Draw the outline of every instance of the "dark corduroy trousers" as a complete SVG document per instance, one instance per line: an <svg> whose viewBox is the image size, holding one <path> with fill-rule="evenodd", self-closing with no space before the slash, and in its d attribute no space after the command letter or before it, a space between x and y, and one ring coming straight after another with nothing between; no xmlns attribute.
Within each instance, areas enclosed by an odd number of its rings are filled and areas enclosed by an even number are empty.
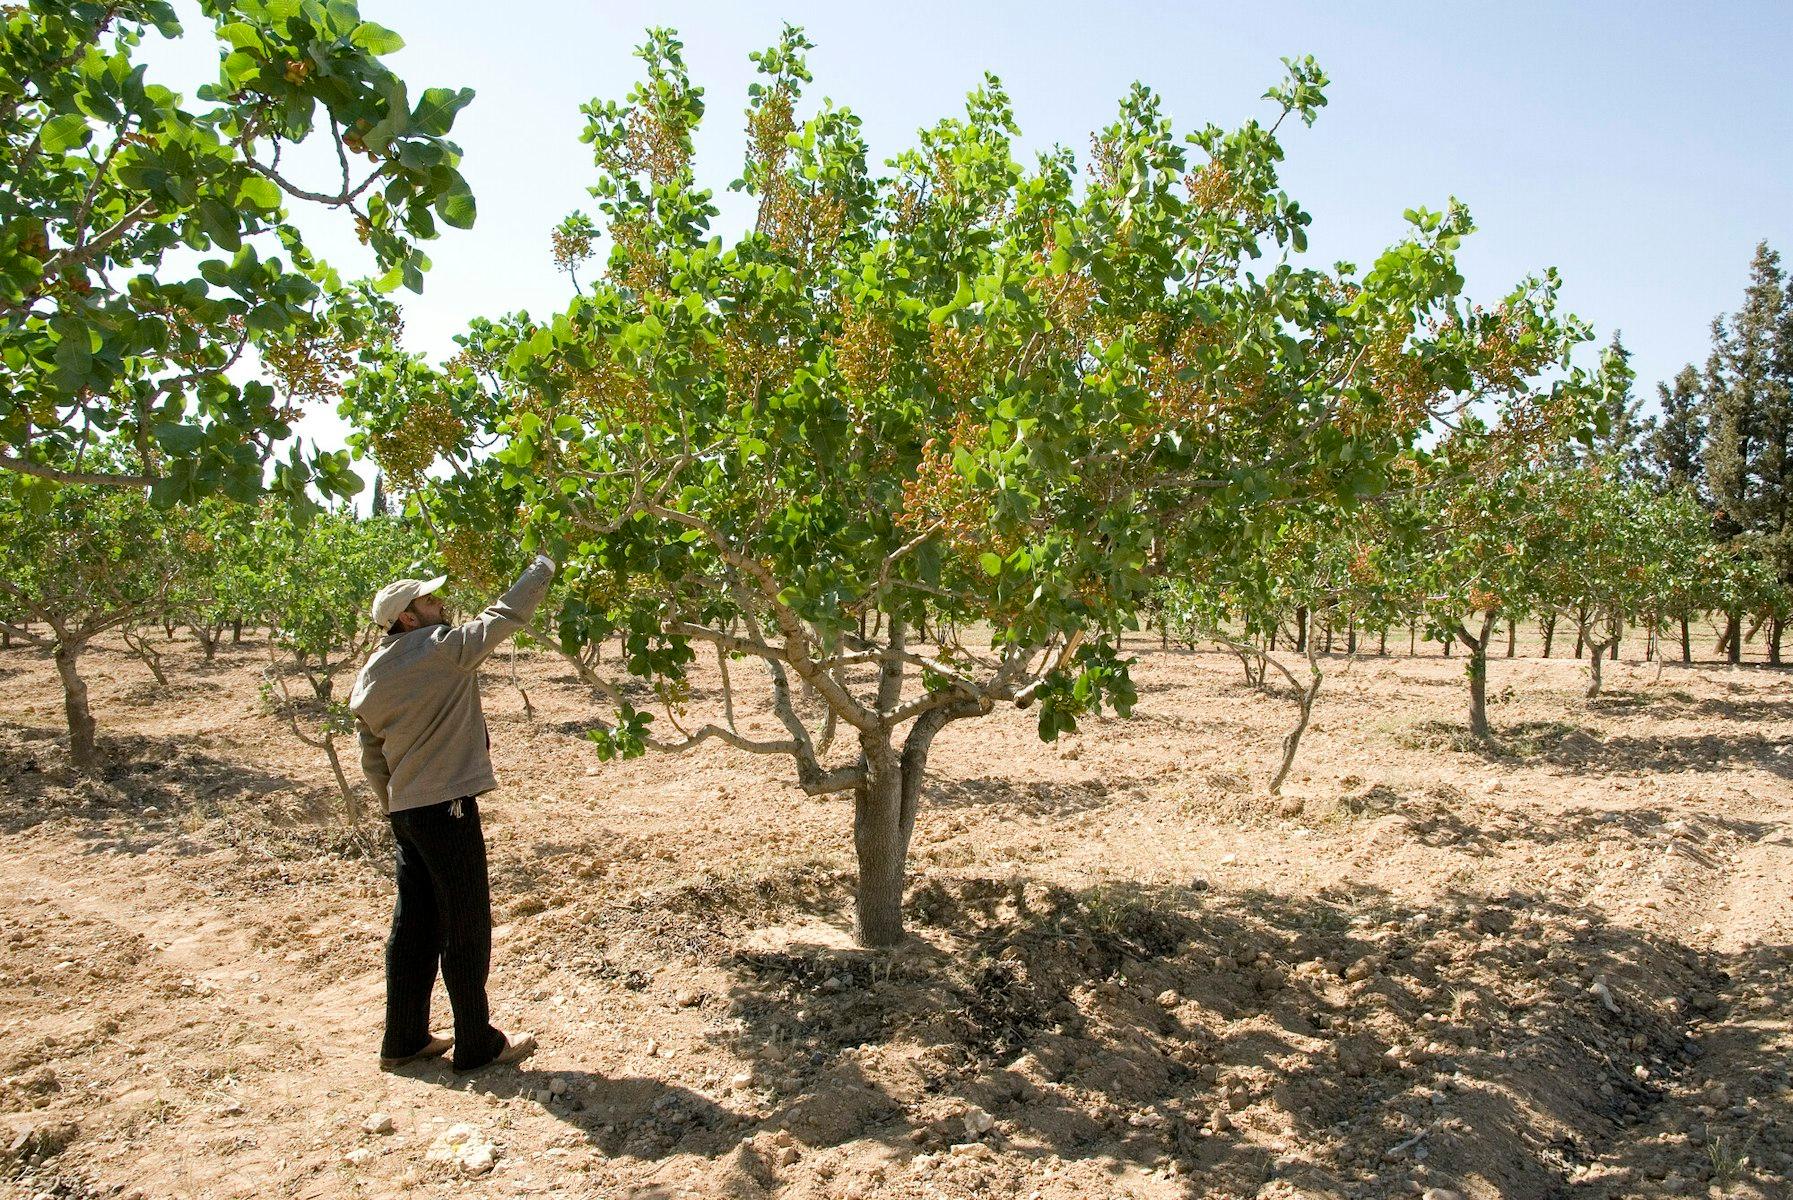
<svg viewBox="0 0 1793 1200"><path fill-rule="evenodd" d="M386 952L387 998L382 1057L399 1057L415 1053L428 1043L431 996L439 968L454 1016L454 1066L463 1069L487 1063L505 1047L505 1036L490 1023L486 986L491 956L491 923L486 854L476 799L468 798L389 814L396 845L397 898Z"/></svg>

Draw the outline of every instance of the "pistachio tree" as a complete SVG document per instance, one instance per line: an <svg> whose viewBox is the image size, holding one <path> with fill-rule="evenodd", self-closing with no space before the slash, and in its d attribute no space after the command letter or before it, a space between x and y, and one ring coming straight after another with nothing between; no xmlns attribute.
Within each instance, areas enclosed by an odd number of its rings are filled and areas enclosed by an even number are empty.
<svg viewBox="0 0 1793 1200"><path fill-rule="evenodd" d="M1611 460L1593 460L1586 464L1549 469L1538 481L1532 518L1530 580L1541 602L1575 621L1589 651L1588 698L1603 691L1603 661L1621 623L1634 617L1646 622L1685 591L1687 568L1712 561L1700 552L1711 543L1709 516L1685 494L1660 493L1641 481L1625 479Z"/></svg>
<svg viewBox="0 0 1793 1200"><path fill-rule="evenodd" d="M1296 718L1282 740L1280 757L1266 788L1270 795L1277 795L1292 768L1328 669L1319 639L1311 633L1289 640L1289 648L1303 655L1301 676L1275 653L1274 635L1287 625L1309 630L1312 622L1342 616L1354 624L1390 620L1398 598L1383 575L1380 525L1373 505L1350 512L1338 507L1286 511L1280 523L1265 526L1263 539L1254 546L1240 540L1232 552L1182 564L1161 586L1160 604L1170 626L1186 641L1211 640L1235 653L1244 667L1248 684L1269 689L1271 669L1280 676L1296 704Z"/></svg>
<svg viewBox="0 0 1793 1200"><path fill-rule="evenodd" d="M36 0L0 8L0 470L54 481L147 487L159 506L220 492L244 500L263 490L267 461L290 435L305 381L341 365L358 340L328 313L339 278L307 249L292 218L295 208L336 210L353 220L383 287L420 287L429 262L419 247L444 225L469 227L476 212L448 132L472 91L435 87L415 95L381 60L404 44L395 32L360 17L352 0L201 0L200 17L219 50L219 76L189 100L155 81L138 57L144 35L185 36L173 5L157 0L82 3ZM304 454L296 446L272 473L272 488L303 501L308 487L340 496L359 489L342 452ZM294 169L292 147L320 139L335 153L319 178ZM116 435L133 448L131 470L102 462L86 449L101 435ZM286 390L238 370L259 358Z"/></svg>
<svg viewBox="0 0 1793 1200"><path fill-rule="evenodd" d="M1018 163L1014 112L994 76L876 174L852 112L828 102L801 116L807 40L793 28L756 60L738 188L752 201L751 227L725 240L693 161L693 135L706 109L671 31L653 30L640 50L646 77L624 98L586 106L595 214L564 226L554 248L567 266L598 258L565 311L519 329L514 348L493 364L498 419L465 435L500 439L493 456L523 504L524 539L566 563L557 633L567 649L619 638L621 666L651 687L659 713L632 704L617 678L600 676L615 712L594 715L592 736L605 755L690 750L710 742L788 759L806 793L851 795L859 880L855 933L868 946L898 941L907 855L934 741L947 726L1013 705L1034 709L1047 740L1104 705L1127 712L1134 695L1118 639L1153 593L1153 547L1175 542L1185 557L1245 550L1232 532L1298 503L1351 504L1388 486L1388 467L1436 417L1529 376L1559 351L1551 278L1529 280L1487 311L1463 302L1454 253L1472 225L1463 206L1409 212L1410 233L1366 269L1296 266L1310 218L1279 186L1282 127L1318 116L1326 79L1308 59L1267 93L1270 119L1177 135L1154 92L1134 85L1082 165L1064 148ZM715 659L721 692L698 712L689 677L700 651ZM1528 414L1544 425L1560 419L1546 389ZM1231 524L1196 520L1208 508L1244 514ZM763 706L745 711L746 687L762 682Z"/></svg>
<svg viewBox="0 0 1793 1200"><path fill-rule="evenodd" d="M391 517L356 518L351 512L334 512L303 521L286 508L269 508L258 526L260 607L270 622L269 663L264 675L264 695L271 708L300 742L324 752L351 823L361 817L362 804L342 765L336 742L353 729L353 718L338 691L342 672L351 665L369 630L368 605L378 589L394 579L417 573L428 548L404 521ZM286 679L295 673L304 679L310 694L294 698Z"/></svg>
<svg viewBox="0 0 1793 1200"><path fill-rule="evenodd" d="M79 484L46 489L28 486L21 476L0 476L0 611L0 624L15 638L50 651L62 685L71 759L78 770L90 770L96 762L96 724L79 667L94 639L160 609L176 572L176 556L165 524L140 489ZM102 445L93 451L93 461L107 469L128 472L136 467L127 454Z"/></svg>

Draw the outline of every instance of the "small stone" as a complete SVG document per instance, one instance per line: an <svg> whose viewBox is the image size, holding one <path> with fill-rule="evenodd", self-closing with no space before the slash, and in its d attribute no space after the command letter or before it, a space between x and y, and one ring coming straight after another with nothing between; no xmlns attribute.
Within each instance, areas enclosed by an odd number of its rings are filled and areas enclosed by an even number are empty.
<svg viewBox="0 0 1793 1200"><path fill-rule="evenodd" d="M964 1126L967 1133L974 1137L980 1136L990 1131L994 1125L994 1118L986 1111L980 1107L969 1107L963 1117Z"/></svg>
<svg viewBox="0 0 1793 1200"><path fill-rule="evenodd" d="M569 1088L567 1080L563 1077L555 1076L550 1081L548 1089L551 1095L556 1096L561 1096L566 1094Z"/></svg>
<svg viewBox="0 0 1793 1200"><path fill-rule="evenodd" d="M752 1071L742 1071L732 1076L730 1080L731 1087L737 1090L745 1089L751 1086L753 1081Z"/></svg>
<svg viewBox="0 0 1793 1200"><path fill-rule="evenodd" d="M1179 1001L1179 997L1175 990L1168 989L1159 994L1157 1001L1160 1006L1167 1008L1175 1007Z"/></svg>
<svg viewBox="0 0 1793 1200"><path fill-rule="evenodd" d="M384 1112L374 1112L369 1115L363 1123L362 1129L369 1134L383 1135L394 1132L395 1125L392 1117Z"/></svg>
<svg viewBox="0 0 1793 1200"><path fill-rule="evenodd" d="M365 1147L358 1147L348 1151L344 1156L344 1161L350 1165L360 1165L373 1156L373 1152Z"/></svg>
<svg viewBox="0 0 1793 1200"><path fill-rule="evenodd" d="M1454 1190L1434 1187L1426 1189L1421 1195L1421 1200L1463 1200L1462 1194Z"/></svg>
<svg viewBox="0 0 1793 1200"><path fill-rule="evenodd" d="M697 1007L702 1001L702 994L694 989L687 988L681 990L676 994L675 1001L678 1007L683 1008Z"/></svg>
<svg viewBox="0 0 1793 1200"><path fill-rule="evenodd" d="M775 1161L780 1166L788 1166L800 1161L801 1153L795 1145L787 1145L778 1150Z"/></svg>
<svg viewBox="0 0 1793 1200"><path fill-rule="evenodd" d="M473 1148L460 1158L461 1171L470 1176L481 1176L490 1172L495 1164L495 1151L491 1145L485 1144Z"/></svg>

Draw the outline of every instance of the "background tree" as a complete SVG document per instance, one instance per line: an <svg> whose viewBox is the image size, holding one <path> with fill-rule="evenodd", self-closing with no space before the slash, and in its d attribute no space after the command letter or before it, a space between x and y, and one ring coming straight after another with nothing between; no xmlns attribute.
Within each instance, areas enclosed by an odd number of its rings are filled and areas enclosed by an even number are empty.
<svg viewBox="0 0 1793 1200"><path fill-rule="evenodd" d="M1714 321L1713 346L1703 385L1706 434L1704 457L1707 486L1719 536L1768 556L1779 579L1793 583L1793 465L1789 450L1793 427L1793 316L1778 255L1764 241L1756 249L1743 307L1727 321ZM1728 612L1722 646L1730 661L1739 662L1744 638L1741 612ZM1778 619L1770 625L1770 661L1779 662L1782 627Z"/></svg>
<svg viewBox="0 0 1793 1200"><path fill-rule="evenodd" d="M1240 657L1249 684L1268 689L1271 669L1287 684L1296 703L1296 719L1282 740L1281 754L1266 789L1277 796L1294 763L1326 675L1327 652L1314 629L1323 623L1330 633L1335 617L1347 622L1346 653L1356 656L1358 628L1383 624L1395 615L1395 599L1384 579L1374 531L1378 523L1371 511L1348 512L1338 508L1289 511L1282 523L1269 529L1255 552L1213 557L1183 567L1161 589L1160 606L1182 641L1213 640ZM1305 656L1305 680L1275 654L1274 633L1286 626L1308 630L1305 638L1292 633L1285 646Z"/></svg>
<svg viewBox="0 0 1793 1200"><path fill-rule="evenodd" d="M257 508L220 498L208 498L178 511L170 520L170 533L177 556L178 569L165 602L168 614L188 628L200 646L206 662L213 661L228 629L257 613L265 597L261 583L255 529Z"/></svg>
<svg viewBox="0 0 1793 1200"><path fill-rule="evenodd" d="M1659 414L1647 422L1643 438L1649 473L1660 481L1664 491L1689 489L1696 498L1703 494L1705 481L1704 464L1705 416L1700 373L1689 364L1678 372L1672 383L1658 383Z"/></svg>
<svg viewBox="0 0 1793 1200"><path fill-rule="evenodd" d="M3 622L13 636L51 651L63 687L71 759L78 770L90 770L96 762L96 727L79 667L82 658L95 637L156 610L164 599L175 573L175 557L166 535L166 526L140 489L83 485L36 487L25 476L0 476L0 591L9 615ZM89 455L104 470L130 473L137 467L126 455L98 446ZM38 625L22 626L20 616Z"/></svg>
<svg viewBox="0 0 1793 1200"><path fill-rule="evenodd" d="M1616 330L1602 356L1600 406L1589 450L1589 455L1616 464L1627 478L1643 475L1647 465L1646 442L1650 427L1640 416L1642 401L1634 398L1635 371L1630 366L1630 352L1624 348L1621 333Z"/></svg>
<svg viewBox="0 0 1793 1200"><path fill-rule="evenodd" d="M265 674L267 700L298 740L326 753L350 822L360 819L361 802L343 768L335 745L337 737L353 730L351 714L337 692L338 675L348 666L370 630L367 609L377 589L396 578L427 573L421 565L427 549L414 531L393 517L356 519L352 513L336 511L305 521L284 510L267 510L258 528L259 576L263 593L262 609L270 618L269 667ZM285 682L292 671L304 677L311 695L295 700Z"/></svg>
<svg viewBox="0 0 1793 1200"><path fill-rule="evenodd" d="M393 31L362 19L350 0L205 0L200 7L221 50L219 79L199 90L196 105L151 80L134 58L145 31L182 36L173 5L156 0L82 5L38 0L0 10L0 428L0 469L61 481L146 486L161 506L217 491L244 500L263 490L265 464L297 415L263 380L237 383L232 370L256 352L278 373L301 374L350 352L356 339L325 311L340 282L305 246L285 207L290 200L350 213L382 276L380 286L419 288L428 262L416 243L436 236L438 220L464 229L475 219L474 200L456 167L460 151L446 136L472 91L430 88L412 102L405 84L380 61L404 43ZM309 487L341 496L359 489L342 453L302 455L297 448L273 470L273 488L302 503ZM282 154L315 134L332 144L341 176L324 183L294 180ZM115 434L134 449L129 473L87 451L95 437ZM198 260L191 278L173 269L186 251Z"/></svg>
<svg viewBox="0 0 1793 1200"><path fill-rule="evenodd" d="M1387 507L1384 519L1383 574L1408 581L1405 589L1419 604L1434 635L1463 646L1467 654L1464 670L1468 688L1468 728L1475 738L1490 736L1486 697L1488 651L1499 620L1516 621L1533 606L1529 517L1539 489L1537 455L1488 455L1485 431L1472 421L1432 453L1415 456L1414 469L1423 481L1410 498Z"/></svg>

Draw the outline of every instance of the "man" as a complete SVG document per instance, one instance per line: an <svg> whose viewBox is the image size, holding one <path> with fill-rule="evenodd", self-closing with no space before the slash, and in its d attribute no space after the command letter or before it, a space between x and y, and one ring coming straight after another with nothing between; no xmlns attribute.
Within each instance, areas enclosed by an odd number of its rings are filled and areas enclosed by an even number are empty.
<svg viewBox="0 0 1793 1200"><path fill-rule="evenodd" d="M453 1051L453 1070L463 1073L523 1060L536 1049L533 1035L507 1035L490 1022L486 986L491 954L491 921L486 856L476 797L496 787L478 687L478 666L533 616L557 568L552 560L539 554L509 591L472 621L451 628L437 591L447 579L401 579L381 590L372 604L372 618L388 631L358 675L350 700L361 742L363 771L391 821L396 847L397 899L386 952L387 1003L380 1063L385 1070ZM454 1017L453 1040L431 1034L428 1010L439 965Z"/></svg>

